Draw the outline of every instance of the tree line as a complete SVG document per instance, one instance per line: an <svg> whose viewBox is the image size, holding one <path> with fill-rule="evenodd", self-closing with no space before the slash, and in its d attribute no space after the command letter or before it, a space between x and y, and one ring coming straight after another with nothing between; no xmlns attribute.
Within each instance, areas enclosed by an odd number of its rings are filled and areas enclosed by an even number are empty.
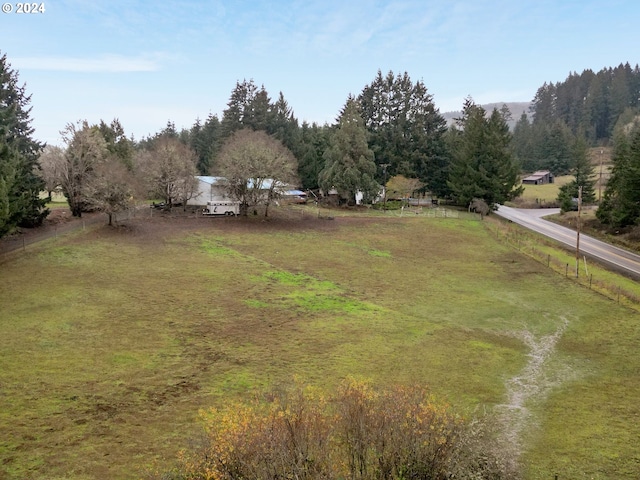
<svg viewBox="0 0 640 480"><path fill-rule="evenodd" d="M1 119L3 127L3 171L1 189L3 207L2 235L15 227L40 223L47 213L39 192L61 188L74 216L96 210L107 213L110 223L114 214L130 207L137 197L161 199L166 204L186 203L195 191L195 174L226 177L229 194L242 202L244 214L257 201L247 185L265 185L265 179L325 193L335 192L342 203L354 204L358 194L368 203L379 197L387 180L412 186L403 195L428 192L437 197L450 197L463 204L469 204L468 192L489 202L503 201L513 195L510 187L491 192L497 183L483 180L473 188L462 188L454 173L464 169L463 162L474 162L469 169L494 162L488 170L514 169L507 149L510 135L500 115L493 122L502 122L496 151L504 153L496 162L485 156L481 161L453 154L452 148L470 142L485 141L493 136L473 139L464 132L466 119L461 119L456 128L448 129L424 83L412 81L408 74L380 73L357 96L349 95L334 124L299 123L282 92L273 101L263 86L258 87L253 80L238 81L220 118L213 114L203 121L197 119L191 128L178 130L170 120L160 132L136 142L127 136L118 119L91 125L85 121L69 122L61 132L63 147L45 146L34 140L29 115L29 100L5 56L0 63L3 95L7 98ZM269 191L267 204L275 198L276 191ZM30 191L30 203L22 198ZM23 172L13 171L20 164ZM482 122L478 128L490 128Z"/></svg>
<svg viewBox="0 0 640 480"><path fill-rule="evenodd" d="M487 112L469 97L465 101L461 116L448 127L423 81L413 81L408 74L378 73L358 95L350 95L333 124L300 123L281 91L274 101L264 87L251 80L237 81L220 119L215 113L179 131L170 120L160 132L137 141L129 138L118 120L90 125L85 120L67 124L61 132L64 148L45 146L33 138L30 115L30 97L18 82L18 75L3 54L0 63L0 236L20 226L39 225L48 213L40 193L61 187L75 216L94 209L105 212L111 220L113 214L128 208L137 197L160 199L167 205L186 203L194 192L194 175L214 175L227 178L229 193L242 202L244 214L256 196L239 185L261 185L268 178L309 190L336 194L342 203L354 204L357 196L370 202L392 191L396 196L427 194L465 206L489 206L509 200L520 194L519 173L547 168L557 175L572 173L578 176L562 193L565 202L571 202L581 185L586 198L593 198L593 179L585 149L610 131L627 132L624 127L636 116L640 74L628 64L596 73L571 74L565 83L546 84L537 91L532 108L532 119L525 115L509 130L510 113L506 107ZM612 210L631 201L616 201L626 182L613 182L604 197ZM620 149L619 157L633 158L633 149ZM602 219L613 223L617 217L609 215ZM267 203L276 198L270 194Z"/></svg>
<svg viewBox="0 0 640 480"><path fill-rule="evenodd" d="M619 121L638 111L640 99L640 69L637 64L634 69L627 63L613 68L604 68L596 73L588 69L579 74L571 73L564 81L555 83L544 83L537 91L532 101L529 116L525 112L515 125L513 143L514 151L523 170L530 171L548 169L559 175L570 173L573 168L572 149L576 139L586 142L587 146L607 145L613 138L613 134Z"/></svg>

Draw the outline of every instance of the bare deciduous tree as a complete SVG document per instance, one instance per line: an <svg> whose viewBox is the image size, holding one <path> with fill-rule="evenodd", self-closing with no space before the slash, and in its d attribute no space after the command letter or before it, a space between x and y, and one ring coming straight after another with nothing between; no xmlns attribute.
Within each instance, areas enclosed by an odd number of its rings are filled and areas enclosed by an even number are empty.
<svg viewBox="0 0 640 480"><path fill-rule="evenodd" d="M292 153L278 140L261 131L254 131L247 128L236 132L226 141L218 156L219 174L227 178L227 187L229 195L240 202L241 214L246 215L249 207L255 206L261 203L265 205L265 216L267 216L269 206L281 193L282 188L288 184L296 182L297 162Z"/></svg>
<svg viewBox="0 0 640 480"><path fill-rule="evenodd" d="M180 142L177 138L164 137L157 140L149 151L143 151L138 154L137 161L139 172L143 177L149 193L156 198L162 198L169 207L177 203L185 204L194 194L197 186L195 177L198 173L196 168L197 156L192 149Z"/></svg>
<svg viewBox="0 0 640 480"><path fill-rule="evenodd" d="M67 198L72 214L79 217L89 206L87 195L88 184L94 173L95 166L104 159L107 154L106 142L97 128L89 126L88 121L83 121L76 124L69 123L61 133L63 140L67 147L64 156L65 160L60 173L60 184Z"/></svg>
<svg viewBox="0 0 640 480"><path fill-rule="evenodd" d="M52 196L52 192L61 184L62 173L65 167L65 151L61 148L56 146L46 145L40 155L38 161L40 169L39 174L44 181L46 190L50 200Z"/></svg>
<svg viewBox="0 0 640 480"><path fill-rule="evenodd" d="M94 209L105 213L108 217L108 224L112 226L114 214L129 210L134 204L134 194L135 180L131 171L124 165L120 159L112 155L110 155L94 167L94 174L87 184L86 191L87 203Z"/></svg>

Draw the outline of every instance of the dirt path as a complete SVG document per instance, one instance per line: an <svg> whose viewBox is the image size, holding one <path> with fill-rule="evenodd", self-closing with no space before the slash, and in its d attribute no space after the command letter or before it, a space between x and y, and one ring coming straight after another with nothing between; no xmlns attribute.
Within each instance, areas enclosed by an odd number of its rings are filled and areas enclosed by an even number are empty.
<svg viewBox="0 0 640 480"><path fill-rule="evenodd" d="M527 406L534 402L538 402L544 399L551 390L568 377L562 372L550 367L550 363L554 356L556 344L563 334L568 324L568 319L561 317L561 323L553 334L548 335L537 338L527 330L514 333L516 337L522 340L529 348L528 361L521 373L507 381L507 403L497 406L498 414L502 428L502 440L504 447L512 453L508 457L516 464L522 452L523 438L526 431L536 426L537 420Z"/></svg>

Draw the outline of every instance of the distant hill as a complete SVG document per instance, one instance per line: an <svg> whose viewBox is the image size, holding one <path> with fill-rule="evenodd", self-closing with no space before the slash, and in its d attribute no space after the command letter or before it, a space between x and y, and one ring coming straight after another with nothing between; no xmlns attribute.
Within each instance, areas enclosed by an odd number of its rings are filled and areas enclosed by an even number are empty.
<svg viewBox="0 0 640 480"><path fill-rule="evenodd" d="M512 114L512 120L508 122L510 129L513 129L516 123L520 118L523 112L527 114L531 120L531 115L529 111L532 102L499 102L497 103L492 103L481 105L487 112L489 115L496 107L499 111L505 103ZM455 118L459 118L463 112L460 111L454 111L448 112L441 113L447 122L447 125L451 125L454 121Z"/></svg>

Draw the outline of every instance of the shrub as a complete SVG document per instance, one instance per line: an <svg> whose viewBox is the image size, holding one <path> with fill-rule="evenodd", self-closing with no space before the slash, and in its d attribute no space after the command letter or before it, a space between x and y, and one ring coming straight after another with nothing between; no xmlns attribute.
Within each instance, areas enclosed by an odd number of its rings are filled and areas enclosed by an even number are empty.
<svg viewBox="0 0 640 480"><path fill-rule="evenodd" d="M391 210L400 210L404 204L402 201L396 200L388 200L385 202L379 201L379 202L372 204L372 208L376 210L384 210L382 209Z"/></svg>
<svg viewBox="0 0 640 480"><path fill-rule="evenodd" d="M230 403L221 408L212 408L201 413L206 435L202 447L181 452L176 470L162 478L227 480L238 479L272 480L277 479L347 479L356 480L417 479L442 480L455 478L499 479L508 478L502 465L491 452L484 437L478 433L477 422L467 424L446 405L438 402L425 388L398 386L385 390L375 390L369 383L347 378L341 385L336 395L328 397L310 386L300 386L248 403Z"/></svg>

